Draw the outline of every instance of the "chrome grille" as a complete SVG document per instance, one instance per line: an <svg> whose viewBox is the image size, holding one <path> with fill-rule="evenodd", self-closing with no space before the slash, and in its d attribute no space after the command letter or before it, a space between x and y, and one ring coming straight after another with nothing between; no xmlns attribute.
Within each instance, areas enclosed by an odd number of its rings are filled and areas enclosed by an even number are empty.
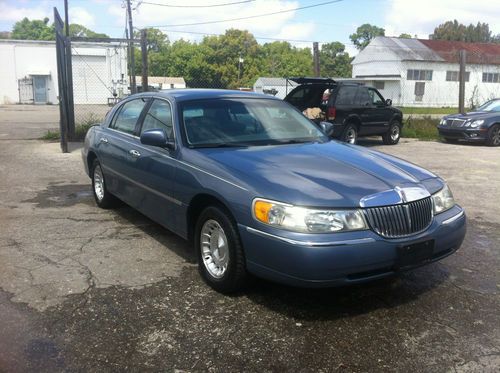
<svg viewBox="0 0 500 373"><path fill-rule="evenodd" d="M452 127L462 127L465 122L465 120L459 119L454 119L452 120L447 120L447 125L448 125Z"/></svg>
<svg viewBox="0 0 500 373"><path fill-rule="evenodd" d="M365 214L370 226L375 232L384 237L393 238L402 237L418 233L424 230L432 223L433 213L432 199L429 197L420 200L411 202L404 204L369 208L365 209Z"/></svg>

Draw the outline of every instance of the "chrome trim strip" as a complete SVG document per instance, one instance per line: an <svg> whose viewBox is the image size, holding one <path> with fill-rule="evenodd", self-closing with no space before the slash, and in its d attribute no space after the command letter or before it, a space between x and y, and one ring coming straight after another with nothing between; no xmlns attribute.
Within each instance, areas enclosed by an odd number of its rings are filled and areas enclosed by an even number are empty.
<svg viewBox="0 0 500 373"><path fill-rule="evenodd" d="M442 224L445 225L449 224L457 220L463 216L465 215L464 210L461 210L459 213L443 221Z"/></svg>
<svg viewBox="0 0 500 373"><path fill-rule="evenodd" d="M114 170L107 166L102 165L102 166L105 170L115 174L116 175L126 180L131 183L136 185L148 191L165 199L170 202L171 202L180 206L184 205L183 204L182 202L174 198L162 193L155 190L126 176Z"/></svg>
<svg viewBox="0 0 500 373"><path fill-rule="evenodd" d="M118 137L112 134L111 133L111 137L113 137L130 144L144 149L148 151L159 155L164 156L177 162L187 166L211 176L245 191L249 190L241 186L209 172L199 168L198 167L172 157L164 153L154 150L139 143L134 143Z"/></svg>
<svg viewBox="0 0 500 373"><path fill-rule="evenodd" d="M251 233L252 233L266 237L275 239L294 245L298 245L314 247L333 246L342 246L356 244L364 244L369 243L377 241L372 238L367 238L347 240L333 241L327 242L323 242L303 241L291 239L279 236L265 232L246 226L246 230Z"/></svg>

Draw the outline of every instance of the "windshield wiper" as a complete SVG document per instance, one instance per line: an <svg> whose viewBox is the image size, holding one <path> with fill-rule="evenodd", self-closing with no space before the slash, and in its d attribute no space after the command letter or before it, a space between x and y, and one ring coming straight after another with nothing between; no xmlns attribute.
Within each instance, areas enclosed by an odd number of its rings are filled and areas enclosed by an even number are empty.
<svg viewBox="0 0 500 373"><path fill-rule="evenodd" d="M190 146L193 148L227 148L246 147L251 146L250 144L240 143L208 143L206 144L194 144Z"/></svg>

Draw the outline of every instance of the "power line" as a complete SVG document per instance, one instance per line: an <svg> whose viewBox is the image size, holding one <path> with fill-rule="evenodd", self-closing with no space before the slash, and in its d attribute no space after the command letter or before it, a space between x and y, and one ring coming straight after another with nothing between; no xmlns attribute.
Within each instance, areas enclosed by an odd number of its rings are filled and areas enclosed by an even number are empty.
<svg viewBox="0 0 500 373"><path fill-rule="evenodd" d="M324 2L290 9L268 13L250 16L228 19L212 21L201 22L180 24L162 25L146 26L147 27L157 27L155 28L164 27L170 27L189 26L202 25L220 23L226 22L243 20L256 18L285 13L301 10L322 6L334 3L338 3L345 0L332 0Z"/></svg>
<svg viewBox="0 0 500 373"><path fill-rule="evenodd" d="M142 4L145 4L159 6L177 8L210 8L217 7L228 6L246 3L253 2L256 0L243 0L245 1L241 1L226 3L215 4L209 5L176 5L161 3L150 2L146 1L142 1Z"/></svg>

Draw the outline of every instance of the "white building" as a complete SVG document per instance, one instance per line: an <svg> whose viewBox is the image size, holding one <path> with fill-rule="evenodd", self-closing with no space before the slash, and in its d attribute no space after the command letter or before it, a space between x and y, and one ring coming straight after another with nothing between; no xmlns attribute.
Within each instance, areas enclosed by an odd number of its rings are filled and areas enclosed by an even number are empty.
<svg viewBox="0 0 500 373"><path fill-rule="evenodd" d="M480 104L493 97L500 97L500 44L472 43L436 40L410 39L387 37L377 37L356 56L352 63L353 68L352 77L357 80L361 80L379 89L384 96L393 100L394 105L403 106L432 106L437 107L458 106L458 92L459 50L465 50L467 55L465 101L466 106L472 104Z"/></svg>
<svg viewBox="0 0 500 373"><path fill-rule="evenodd" d="M152 87L157 90L186 88L186 83L183 77L166 77L152 76L148 76L148 86ZM142 91L142 76L136 76L136 84L139 91Z"/></svg>
<svg viewBox="0 0 500 373"><path fill-rule="evenodd" d="M27 103L43 104L58 103L58 92L57 69L55 41L42 41L12 40L6 39L0 41L0 104ZM109 43L95 43L75 42L71 44L73 48L72 59L74 98L75 104L107 104L108 100L115 94L119 97L128 93L127 60L126 46Z"/></svg>

